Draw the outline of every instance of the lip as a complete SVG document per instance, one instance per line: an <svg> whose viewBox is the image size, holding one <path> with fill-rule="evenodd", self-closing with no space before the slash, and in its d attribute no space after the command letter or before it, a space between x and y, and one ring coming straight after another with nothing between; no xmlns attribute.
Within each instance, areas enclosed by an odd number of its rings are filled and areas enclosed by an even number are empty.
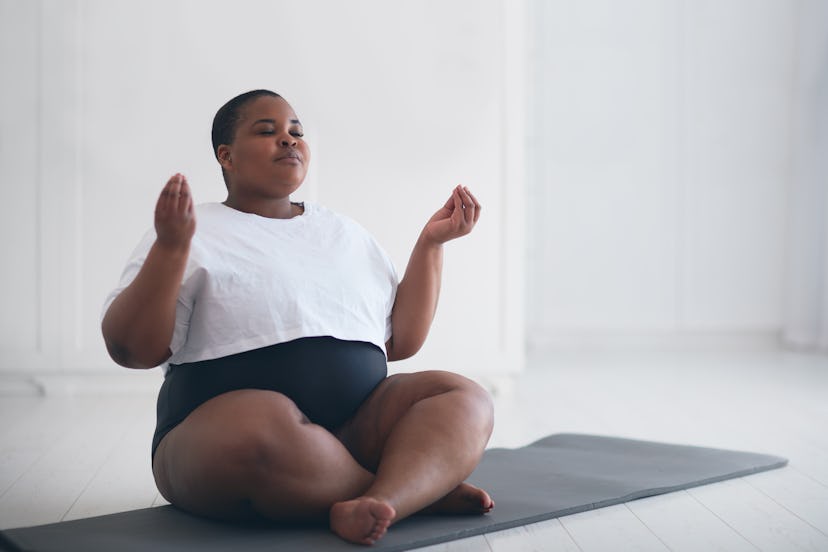
<svg viewBox="0 0 828 552"><path fill-rule="evenodd" d="M278 157L277 156L276 162L280 162L285 161L292 163L302 163L301 156L296 152L290 152L286 154Z"/></svg>

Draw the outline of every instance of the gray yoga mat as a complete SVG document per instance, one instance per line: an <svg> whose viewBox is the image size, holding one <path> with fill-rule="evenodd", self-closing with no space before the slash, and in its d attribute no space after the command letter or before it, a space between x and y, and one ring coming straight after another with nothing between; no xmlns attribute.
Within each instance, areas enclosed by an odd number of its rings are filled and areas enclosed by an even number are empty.
<svg viewBox="0 0 828 552"><path fill-rule="evenodd" d="M489 449L469 481L488 490L497 504L494 512L483 516L414 516L395 525L371 550L395 551L405 550L513 527L781 467L788 463L783 458L761 454L606 437L574 434L556 434L519 449ZM341 541L324 527L239 526L210 521L189 515L169 505L40 526L7 530L0 535L0 544L11 550L83 552L108 551L194 551L345 551L364 548Z"/></svg>

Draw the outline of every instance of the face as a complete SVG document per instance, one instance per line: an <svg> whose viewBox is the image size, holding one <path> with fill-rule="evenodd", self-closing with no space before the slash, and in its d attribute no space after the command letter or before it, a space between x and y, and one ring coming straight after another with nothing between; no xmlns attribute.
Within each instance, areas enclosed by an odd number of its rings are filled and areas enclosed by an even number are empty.
<svg viewBox="0 0 828 552"><path fill-rule="evenodd" d="M309 149L302 137L304 133L302 126L292 108L282 97L260 96L241 109L241 117L236 127L233 144L218 146L218 158L226 173L231 193L260 196L264 198L286 198L298 188L305 178L310 157Z"/></svg>

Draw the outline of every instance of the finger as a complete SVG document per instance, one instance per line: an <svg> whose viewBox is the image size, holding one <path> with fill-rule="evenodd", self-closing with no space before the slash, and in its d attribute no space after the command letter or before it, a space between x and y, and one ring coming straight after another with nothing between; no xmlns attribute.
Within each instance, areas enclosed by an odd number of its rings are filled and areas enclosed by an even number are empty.
<svg viewBox="0 0 828 552"><path fill-rule="evenodd" d="M177 207L180 214L184 214L188 212L192 203L192 198L190 189L186 177L182 175L181 178L181 183L179 191L178 203Z"/></svg>
<svg viewBox="0 0 828 552"><path fill-rule="evenodd" d="M463 203L459 193L459 189L455 188L452 193L453 205L454 212L453 210L452 217L456 214L461 218L464 217L463 212Z"/></svg>
<svg viewBox="0 0 828 552"><path fill-rule="evenodd" d="M474 220L475 212L475 205L473 201L468 193L464 188L459 186L458 191L463 203L464 211L464 219L467 224L472 224Z"/></svg>
<svg viewBox="0 0 828 552"><path fill-rule="evenodd" d="M169 190L168 203L171 212L175 213L179 212L179 205L181 202L181 195L182 183L184 179L180 172Z"/></svg>
<svg viewBox="0 0 828 552"><path fill-rule="evenodd" d="M171 176L160 193L156 206L156 212L160 213L164 213L168 210L169 206L169 200L171 193L171 191L179 175L175 174L176 175Z"/></svg>
<svg viewBox="0 0 828 552"><path fill-rule="evenodd" d="M470 191L466 186L465 190L473 202L475 209L474 217L473 221L476 223L480 217L481 209L482 209L481 205L477 199Z"/></svg>
<svg viewBox="0 0 828 552"><path fill-rule="evenodd" d="M186 208L186 201L182 194L182 190L185 186L186 179L181 173L177 173L166 188L163 193L166 206L167 214L178 214L183 211L181 210Z"/></svg>
<svg viewBox="0 0 828 552"><path fill-rule="evenodd" d="M177 173L176 175L171 176L165 185L162 189L160 193L160 197L164 197L165 198L167 197L172 186L177 177Z"/></svg>
<svg viewBox="0 0 828 552"><path fill-rule="evenodd" d="M162 191L162 195L167 199L176 197L180 189L180 187L182 176L180 173L176 173L176 174L172 176L165 187Z"/></svg>
<svg viewBox="0 0 828 552"><path fill-rule="evenodd" d="M448 211L453 211L455 207L454 196L454 192L453 190L443 207L444 208L450 210Z"/></svg>

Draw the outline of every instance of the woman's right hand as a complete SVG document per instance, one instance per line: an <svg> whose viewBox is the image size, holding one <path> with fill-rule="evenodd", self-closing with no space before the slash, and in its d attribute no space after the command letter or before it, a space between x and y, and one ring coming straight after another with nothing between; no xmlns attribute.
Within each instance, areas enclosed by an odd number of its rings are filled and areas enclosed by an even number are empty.
<svg viewBox="0 0 828 552"><path fill-rule="evenodd" d="M161 193L157 202L155 212L155 220L156 240L159 245L172 250L187 250L195 231L196 221L192 197L186 178L178 172L170 178Z"/></svg>
<svg viewBox="0 0 828 552"><path fill-rule="evenodd" d="M156 239L134 280L113 300L102 321L102 332L107 349L116 363L132 368L150 368L163 363L171 356L170 345L175 329L177 299L188 260L190 243L195 231L196 221L190 189L183 174L176 174L170 178L162 191L156 204L155 219Z"/></svg>

